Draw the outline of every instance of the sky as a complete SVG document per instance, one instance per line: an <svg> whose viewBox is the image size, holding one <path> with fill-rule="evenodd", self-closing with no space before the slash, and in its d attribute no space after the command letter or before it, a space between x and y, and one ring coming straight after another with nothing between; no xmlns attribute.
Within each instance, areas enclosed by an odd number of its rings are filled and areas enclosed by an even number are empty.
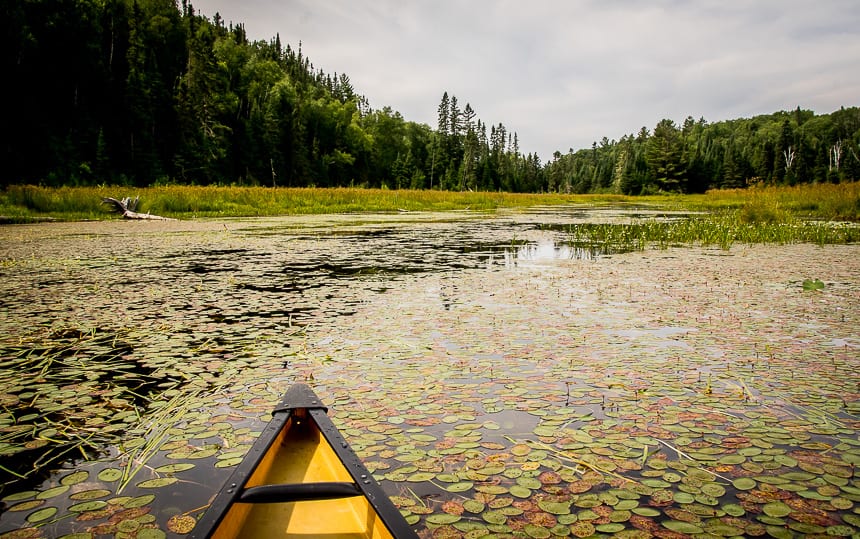
<svg viewBox="0 0 860 539"><path fill-rule="evenodd" d="M348 75L357 93L366 96L374 110L389 106L409 120L437 127L437 109L444 91L456 96L462 110L468 102L486 125L504 124L508 132L517 132L521 153L536 152L544 163L552 159L553 153L586 148L605 137L613 141L669 118L679 124L688 116L714 122L801 108L823 115L848 106L860 106L860 1L852 0L323 0L193 0L194 9L211 18L217 11L227 23L243 23L250 39L270 40L278 33L283 44L298 45L318 70Z"/></svg>

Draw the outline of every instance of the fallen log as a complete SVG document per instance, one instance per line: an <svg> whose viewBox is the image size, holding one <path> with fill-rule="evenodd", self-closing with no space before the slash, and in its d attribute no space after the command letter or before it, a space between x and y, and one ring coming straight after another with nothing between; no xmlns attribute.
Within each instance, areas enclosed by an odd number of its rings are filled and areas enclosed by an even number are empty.
<svg viewBox="0 0 860 539"><path fill-rule="evenodd" d="M112 206L113 210L121 214L123 218L127 219L142 220L151 220L176 221L176 219L156 215L139 213L135 211L139 202L139 196L134 199L127 197L120 200L110 197L104 197L103 202Z"/></svg>

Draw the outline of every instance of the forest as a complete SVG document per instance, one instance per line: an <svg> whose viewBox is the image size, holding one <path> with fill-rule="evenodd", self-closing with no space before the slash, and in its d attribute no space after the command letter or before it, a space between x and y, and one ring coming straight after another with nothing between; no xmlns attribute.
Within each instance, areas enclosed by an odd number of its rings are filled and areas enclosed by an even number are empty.
<svg viewBox="0 0 860 539"><path fill-rule="evenodd" d="M517 134L500 122L485 124L471 104L442 89L435 127L410 121L389 107L376 108L351 84L348 74L328 73L314 66L300 44L285 44L279 35L268 41L250 40L242 24L227 24L217 14L210 19L196 12L187 0L8 0L0 8L3 29L2 68L7 77L6 127L0 135L0 185L193 185L340 186L487 191L649 194L660 192L703 192L707 189L761 184L834 183L860 179L860 109L848 106L824 115L801 109L714 123L688 117L679 125L669 118L614 141L604 137L589 148L556 153L544 164L536 153L524 153Z"/></svg>

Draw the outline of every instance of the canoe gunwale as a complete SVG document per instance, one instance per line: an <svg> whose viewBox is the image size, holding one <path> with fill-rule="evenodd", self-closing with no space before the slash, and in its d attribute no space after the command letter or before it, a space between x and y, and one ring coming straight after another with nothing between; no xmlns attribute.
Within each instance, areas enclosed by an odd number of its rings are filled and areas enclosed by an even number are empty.
<svg viewBox="0 0 860 539"><path fill-rule="evenodd" d="M234 503L276 503L320 499L347 498L362 494L395 539L417 539L418 535L406 521L340 433L327 414L327 409L310 387L303 384L293 384L272 412L272 418L255 442L244 459L236 468L191 532L187 538L210 538ZM292 485L265 485L246 488L247 482L289 421L295 417L308 418L314 422L325 441L335 453L352 478L353 482L307 483ZM254 500L255 492L264 493L268 489L276 493L280 489L294 492L285 496L297 495L296 499L268 500L261 494L262 499ZM339 491L338 495L306 498L300 497L311 495L313 490L319 490L316 494ZM250 496L252 500L242 500L242 496Z"/></svg>
<svg viewBox="0 0 860 539"><path fill-rule="evenodd" d="M321 410L326 413L328 409L321 401L311 388L303 384L294 384L284 395L280 402L272 411L273 416L277 414L286 412L288 413L294 410Z"/></svg>

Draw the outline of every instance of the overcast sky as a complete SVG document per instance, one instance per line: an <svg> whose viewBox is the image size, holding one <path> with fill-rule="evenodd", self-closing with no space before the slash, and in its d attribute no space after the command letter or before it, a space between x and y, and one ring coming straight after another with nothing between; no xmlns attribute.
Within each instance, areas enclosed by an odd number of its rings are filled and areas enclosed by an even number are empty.
<svg viewBox="0 0 860 539"><path fill-rule="evenodd" d="M713 122L802 107L820 114L860 104L860 0L517 0L193 0L196 10L211 18L218 11L226 22L243 23L250 38L268 40L279 33L282 43L301 47L316 68L348 75L358 93L366 96L375 110L389 105L409 120L436 127L437 108L444 90L458 97L461 109L468 102L487 125L503 123L509 131L518 133L522 153L537 152L545 163L555 151L585 148L605 136L613 140L668 118L680 124L687 115Z"/></svg>

